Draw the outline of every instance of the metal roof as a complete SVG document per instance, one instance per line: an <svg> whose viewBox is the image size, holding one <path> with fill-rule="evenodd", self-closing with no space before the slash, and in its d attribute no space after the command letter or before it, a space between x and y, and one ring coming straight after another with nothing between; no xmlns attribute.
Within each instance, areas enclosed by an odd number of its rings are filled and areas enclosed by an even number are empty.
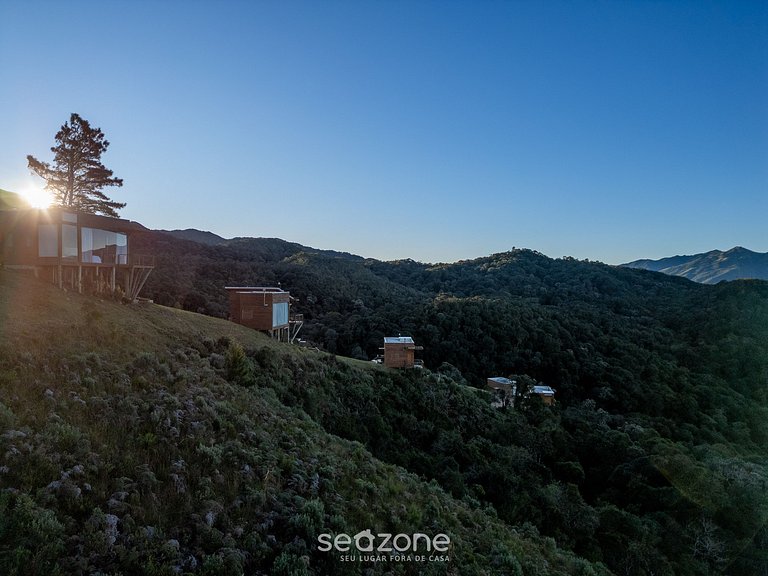
<svg viewBox="0 0 768 576"><path fill-rule="evenodd" d="M503 377L498 376L496 377L491 377L487 380L492 381L499 384L506 385L512 385L516 384L516 381L508 379L509 378Z"/></svg>
<svg viewBox="0 0 768 576"><path fill-rule="evenodd" d="M226 286L225 290L241 292L249 292L260 293L264 292L271 293L279 293L288 292L278 287L236 287Z"/></svg>
<svg viewBox="0 0 768 576"><path fill-rule="evenodd" d="M384 337L384 344L414 344L412 337L408 336L399 336L397 337Z"/></svg>

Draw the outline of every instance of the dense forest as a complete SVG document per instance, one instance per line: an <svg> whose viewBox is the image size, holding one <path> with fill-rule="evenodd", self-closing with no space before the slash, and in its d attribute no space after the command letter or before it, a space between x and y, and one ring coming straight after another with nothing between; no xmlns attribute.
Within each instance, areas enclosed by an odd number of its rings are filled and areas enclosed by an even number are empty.
<svg viewBox="0 0 768 576"><path fill-rule="evenodd" d="M453 264L429 265L411 261L382 262L270 239L238 239L211 246L148 231L131 248L156 255L156 267L144 294L163 306L142 307L124 318L144 317L138 340L106 320L130 312L110 303L84 304L93 342L24 355L16 353L22 342L41 347L30 328L17 328L3 349L1 470L0 562L22 574L23 543L52 540L65 561L58 569L116 573L152 561L158 572L225 573L224 562L253 573L299 574L356 573L384 567L329 565L313 544L318 532L360 531L372 522L405 529L443 529L456 535L452 565L398 565L396 573L516 574L747 575L768 573L768 282L743 281L707 286L660 274L568 259L554 260L526 249ZM185 312L227 316L225 285L279 285L296 295L295 311L305 314L304 335L326 354L278 344L226 322ZM398 372L344 358L370 359L378 353L384 335L409 334L422 346L426 369ZM494 409L484 379L500 375L547 384L558 390L554 407L527 396L508 409ZM84 417L73 394L95 411L101 410L134 432L126 438ZM133 351L122 356L97 352L96 343L111 340ZM101 534L99 547L74 537L83 525ZM336 457L322 460L313 447L331 443ZM66 497L62 487L90 485L92 492ZM33 515L42 528L12 536ZM244 463L257 472L251 485L240 477ZM28 468L18 468L19 453L34 455ZM163 533L156 541L143 535L147 525ZM46 400L31 407L27 388ZM116 449L129 454L128 464L110 455ZM72 466L92 461L81 478ZM57 556L43 546L39 563Z"/></svg>

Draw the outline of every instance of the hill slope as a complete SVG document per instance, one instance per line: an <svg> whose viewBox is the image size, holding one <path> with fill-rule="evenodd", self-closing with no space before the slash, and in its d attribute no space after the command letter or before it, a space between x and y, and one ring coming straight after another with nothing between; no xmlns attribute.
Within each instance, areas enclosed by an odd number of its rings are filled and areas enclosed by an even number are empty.
<svg viewBox="0 0 768 576"><path fill-rule="evenodd" d="M18 194L14 193L4 190L0 189L0 210L6 209L25 208L29 206L26 203Z"/></svg>
<svg viewBox="0 0 768 576"><path fill-rule="evenodd" d="M293 401L279 401L317 390L350 388L378 384L391 390L409 385L401 376L367 366L363 369L320 354L278 344L254 332L225 321L154 305L127 306L64 292L21 275L0 271L0 572L6 574L105 573L188 574L609 574L604 568L557 549L553 541L538 538L532 526L524 537L472 498L461 501L402 468L376 460L364 445L330 434ZM366 529L389 533L442 532L451 535L450 561L348 562L316 548L319 533L357 533ZM434 380L432 388L438 395L450 391L476 408L486 405L450 382Z"/></svg>
<svg viewBox="0 0 768 576"><path fill-rule="evenodd" d="M664 574L758 574L768 563L766 553L768 507L762 486L768 481L768 390L768 284L751 280L707 286L676 277L570 259L554 260L530 250L518 250L454 264L429 265L411 261L384 262L315 250L276 239L243 239L215 248L148 232L140 241L159 258L148 294L157 300L214 314L226 312L225 284L281 284L299 298L295 310L304 313L306 335L334 353L366 358L377 352L384 334L411 333L424 350L427 371L403 374L357 369L340 362L305 363L258 349L247 349L239 382L273 390L280 403L300 411L331 434L362 443L374 457L436 482L456 499L492 508L503 523L533 537L536 533L593 562L602 562L616 573L644 575L652 571ZM488 395L478 389L490 375L507 375L545 383L557 389L557 405L546 409L523 400L514 410L491 411Z"/></svg>
<svg viewBox="0 0 768 576"><path fill-rule="evenodd" d="M714 250L706 253L687 256L678 256L654 260L639 260L622 265L627 267L655 271L671 275L682 276L699 283L714 284L721 281L743 279L759 279L768 280L768 253L757 253L741 247L736 247L727 251Z"/></svg>
<svg viewBox="0 0 768 576"><path fill-rule="evenodd" d="M201 244L212 245L218 245L225 244L227 240L209 231L202 231L195 229L186 229L182 230L161 230L158 232L163 232L180 239L193 241Z"/></svg>

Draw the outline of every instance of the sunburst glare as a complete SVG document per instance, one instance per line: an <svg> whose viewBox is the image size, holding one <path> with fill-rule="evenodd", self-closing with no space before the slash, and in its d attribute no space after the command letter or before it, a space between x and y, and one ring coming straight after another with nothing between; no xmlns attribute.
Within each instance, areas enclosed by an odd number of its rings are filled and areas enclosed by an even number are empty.
<svg viewBox="0 0 768 576"><path fill-rule="evenodd" d="M42 209L47 209L53 204L53 196L51 192L38 184L30 183L19 189L19 194L25 202L33 208Z"/></svg>

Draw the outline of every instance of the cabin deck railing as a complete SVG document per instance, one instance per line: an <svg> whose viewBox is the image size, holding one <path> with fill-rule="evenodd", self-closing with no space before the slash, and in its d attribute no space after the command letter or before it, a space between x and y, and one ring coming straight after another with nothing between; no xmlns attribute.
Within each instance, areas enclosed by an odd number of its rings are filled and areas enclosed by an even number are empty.
<svg viewBox="0 0 768 576"><path fill-rule="evenodd" d="M134 267L151 268L155 267L155 259L154 255L140 254L135 254L130 256L129 261L130 266ZM122 261L121 264L125 264Z"/></svg>

